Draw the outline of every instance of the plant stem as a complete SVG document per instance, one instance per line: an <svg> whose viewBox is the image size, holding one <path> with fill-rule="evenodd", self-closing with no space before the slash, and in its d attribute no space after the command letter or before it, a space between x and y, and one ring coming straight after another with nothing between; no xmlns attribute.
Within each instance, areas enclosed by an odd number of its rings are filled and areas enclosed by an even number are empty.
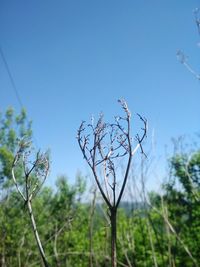
<svg viewBox="0 0 200 267"><path fill-rule="evenodd" d="M36 224L32 209L31 202L28 200L27 204L28 208L28 210L31 221L34 234L38 247L41 257L45 267L50 267L50 266L47 261L46 258L43 247L42 246L42 242L41 244L40 238L38 233Z"/></svg>
<svg viewBox="0 0 200 267"><path fill-rule="evenodd" d="M111 220L111 267L117 267L117 261L116 248L117 232L117 227L116 222L117 216L116 218L117 214L117 210L116 208L112 208L111 211L110 222Z"/></svg>

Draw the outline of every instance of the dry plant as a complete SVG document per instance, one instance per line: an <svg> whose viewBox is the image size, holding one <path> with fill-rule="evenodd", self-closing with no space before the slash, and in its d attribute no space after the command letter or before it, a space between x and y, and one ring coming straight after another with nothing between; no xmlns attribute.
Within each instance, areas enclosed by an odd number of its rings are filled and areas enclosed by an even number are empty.
<svg viewBox="0 0 200 267"><path fill-rule="evenodd" d="M88 124L82 122L79 128L77 137L79 146L86 161L91 169L100 192L108 208L109 216L111 227L111 266L116 267L117 265L116 247L117 235L117 212L127 181L131 165L132 158L140 147L142 153L144 154L142 143L146 136L147 130L147 120L138 114L137 115L143 124L142 131L142 135L137 134L135 138L137 144L133 146L133 139L131 136L131 114L124 99L118 100L124 112L124 116L117 116L113 123L105 123L102 113L95 125L94 120ZM125 157L127 161L121 185L117 178L118 174L117 167L120 160L124 159Z"/></svg>
<svg viewBox="0 0 200 267"><path fill-rule="evenodd" d="M171 258L171 249L170 238L170 234L173 234L176 238L177 240L183 248L193 263L193 264L195 267L199 267L199 264L198 264L196 259L193 257L192 253L189 249L188 247L181 238L180 236L175 229L172 224L169 220L168 215L168 210L167 205L164 204L163 197L161 196L160 195L162 207L162 212L150 203L152 202L148 201L149 208L150 207L160 215L164 222L167 230L167 233L169 242L168 246L169 262L170 266L173 266Z"/></svg>
<svg viewBox="0 0 200 267"><path fill-rule="evenodd" d="M92 197L93 195L92 202L90 207L89 218L89 246L90 250L89 261L89 267L93 267L94 266L93 263L95 259L96 262L95 255L93 249L93 235L94 219L94 215L96 203L97 193L97 188L95 187L93 188L92 189Z"/></svg>
<svg viewBox="0 0 200 267"><path fill-rule="evenodd" d="M184 52L182 50L178 50L177 53L177 57L181 64L183 64L190 73L194 76L195 76L196 79L200 80L200 74L188 63L188 59ZM195 22L197 26L199 36L200 34L200 8L196 8L193 13L194 13ZM198 43L198 46L200 46L200 43Z"/></svg>
<svg viewBox="0 0 200 267"><path fill-rule="evenodd" d="M30 142L27 142L23 140L19 142L19 148L14 158L12 166L12 177L17 190L24 202L24 206L27 207L30 219L32 226L32 228L35 238L42 260L45 267L51 267L48 263L39 235L35 219L32 208L32 201L42 186L48 174L49 170L49 166L48 155L37 152L36 157L33 161L31 158ZM23 179L17 175L18 167L22 167L23 171Z"/></svg>

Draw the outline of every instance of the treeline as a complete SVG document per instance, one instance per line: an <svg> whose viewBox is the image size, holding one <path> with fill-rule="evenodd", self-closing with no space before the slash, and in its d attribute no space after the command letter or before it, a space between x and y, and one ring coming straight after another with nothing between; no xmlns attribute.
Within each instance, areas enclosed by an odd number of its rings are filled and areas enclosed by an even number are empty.
<svg viewBox="0 0 200 267"><path fill-rule="evenodd" d="M152 192L148 194L141 192L142 199L137 205L131 202L127 203L122 202L117 215L117 227L118 231L117 238L117 266L138 267L167 267L195 267L200 266L199 256L200 252L200 149L190 153L175 153L169 161L170 169L167 182L163 183L163 194ZM56 188L42 187L32 201L32 206L39 234L50 266L63 267L101 267L110 266L110 222L107 208L99 198L98 191L94 187L89 196L90 202L85 201L85 194L89 194L87 188L86 179L79 173L74 184L70 184L65 176L57 177ZM32 137L31 123L27 122L26 114L24 110L16 117L12 109L8 109L5 115L1 113L0 124L0 173L1 185L0 208L0 267L17 267L44 266L34 238L27 207L18 193L13 183L11 173L12 166L19 139L25 136ZM22 187L24 181L20 178L23 171L20 167L16 172Z"/></svg>

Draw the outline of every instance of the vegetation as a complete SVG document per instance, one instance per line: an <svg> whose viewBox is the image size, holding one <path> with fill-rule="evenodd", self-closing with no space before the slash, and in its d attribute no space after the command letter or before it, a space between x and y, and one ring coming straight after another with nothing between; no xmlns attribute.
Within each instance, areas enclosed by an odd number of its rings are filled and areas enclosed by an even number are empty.
<svg viewBox="0 0 200 267"><path fill-rule="evenodd" d="M94 188L90 194L91 201L86 201L84 195L89 194L86 185L86 179L79 173L74 184L69 184L67 177L63 176L57 178L55 189L45 186L41 187L42 183L41 178L46 178L46 172L43 177L39 171L45 171L47 156L40 158L40 154L36 154L36 158L33 162L33 172L28 171L27 166L23 167L21 157L26 150L19 150L19 144L18 140L25 136L31 139L31 123L27 121L26 114L23 109L19 116L14 116L14 111L9 108L5 114L1 114L0 129L0 164L1 184L0 207L0 266L5 267L53 266L62 267L74 266L79 267L101 267L111 266L110 245L110 222L107 207L99 198L98 191ZM148 194L143 190L138 204L130 202L119 204L117 216L117 266L138 267L167 267L184 267L196 267L200 265L200 149L192 152L176 152L169 161L170 170L167 181L163 185L163 194L152 192ZM35 240L35 231L32 231L33 222L30 212L31 203L31 212L34 211L34 218L42 247L46 253L41 257L38 248L38 244ZM18 192L12 179L12 167L14 168ZM34 168L39 165L40 169Z"/></svg>

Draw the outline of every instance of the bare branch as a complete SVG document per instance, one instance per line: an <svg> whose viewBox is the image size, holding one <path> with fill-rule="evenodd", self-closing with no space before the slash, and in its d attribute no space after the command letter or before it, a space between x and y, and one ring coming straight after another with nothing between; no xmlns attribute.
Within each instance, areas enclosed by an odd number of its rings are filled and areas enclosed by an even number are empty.
<svg viewBox="0 0 200 267"><path fill-rule="evenodd" d="M196 77L196 79L200 80L200 75L194 70L192 66L188 63L187 58L184 53L183 51L179 50L177 52L177 57L181 64L183 64L190 73Z"/></svg>
<svg viewBox="0 0 200 267"><path fill-rule="evenodd" d="M18 184L15 176L15 172L14 170L16 163L17 165L18 158L18 154L17 154L14 159L12 166L12 170L11 171L13 180L17 190L20 195L25 202L26 200L26 198L22 192Z"/></svg>

